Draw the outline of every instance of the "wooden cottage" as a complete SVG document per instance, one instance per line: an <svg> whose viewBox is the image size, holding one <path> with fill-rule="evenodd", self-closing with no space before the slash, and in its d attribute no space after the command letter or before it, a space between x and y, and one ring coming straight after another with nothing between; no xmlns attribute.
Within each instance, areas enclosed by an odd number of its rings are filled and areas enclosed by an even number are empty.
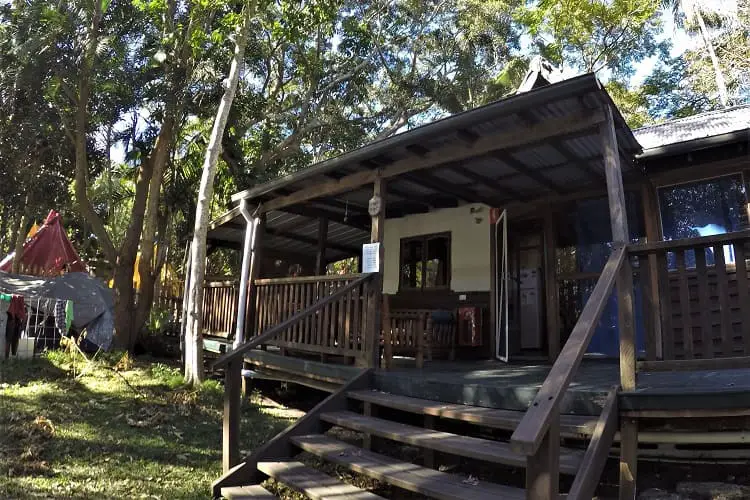
<svg viewBox="0 0 750 500"><path fill-rule="evenodd" d="M301 480L315 478L319 487L353 489L289 459L300 449L401 488L436 498L554 498L562 484L570 498L591 498L618 430L621 498L635 498L637 457L722 458L742 456L743 417L750 413L750 308L747 267L748 201L745 170L749 168L750 107L730 108L632 131L593 74L552 83L537 69L514 96L410 130L234 195L235 207L211 225L209 244L242 251L242 275L238 282L206 284L203 319L209 347L224 338L227 349L214 366L226 369L224 460L226 474L215 485L215 492L264 499L258 483L269 475L318 499ZM237 405L242 375L275 378L328 389L333 395L287 431L245 459L239 456ZM435 451L527 470L523 485L496 478L474 484L435 469ZM420 465L406 464L372 450L374 436L423 448ZM320 432L334 425L365 433L364 449L358 451ZM513 433L507 442L476 438L481 427ZM397 414L420 414L429 433L406 423ZM477 428L450 427L458 421Z"/></svg>

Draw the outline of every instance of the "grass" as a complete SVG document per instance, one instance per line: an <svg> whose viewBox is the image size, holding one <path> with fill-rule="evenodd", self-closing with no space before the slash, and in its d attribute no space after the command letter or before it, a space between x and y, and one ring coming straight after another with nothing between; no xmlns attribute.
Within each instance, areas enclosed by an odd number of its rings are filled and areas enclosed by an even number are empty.
<svg viewBox="0 0 750 500"><path fill-rule="evenodd" d="M0 361L0 499L46 498L65 499L175 499L210 498L210 483L221 474L221 434L222 388L216 381L208 381L198 390L184 387L179 370L164 364L109 355L88 364L79 356L55 351L29 361ZM299 414L274 405L258 404L258 399L243 406L242 427L242 450L251 450L285 428Z"/></svg>

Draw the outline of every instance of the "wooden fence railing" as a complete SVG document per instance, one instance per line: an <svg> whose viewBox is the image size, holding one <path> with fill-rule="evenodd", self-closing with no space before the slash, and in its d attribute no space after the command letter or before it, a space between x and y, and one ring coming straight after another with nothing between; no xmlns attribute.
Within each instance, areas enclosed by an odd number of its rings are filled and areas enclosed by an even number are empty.
<svg viewBox="0 0 750 500"><path fill-rule="evenodd" d="M352 358L362 358L366 355L367 347L364 339L368 321L367 312L367 302L371 296L370 292L371 280L365 280L334 301L329 303L312 315L286 329L268 343L285 349L327 355L334 355ZM258 335L311 306L322 298L329 296L360 279L363 275L351 274L338 276L321 276L256 280L256 311L254 333Z"/></svg>
<svg viewBox="0 0 750 500"><path fill-rule="evenodd" d="M642 300L646 329L647 361L681 361L717 359L716 363L723 363L719 358L750 356L750 282L746 260L750 253L747 246L750 241L750 230L719 235L630 246L629 253L634 256L636 272L643 287ZM661 328L660 339L656 334L656 324Z"/></svg>
<svg viewBox="0 0 750 500"><path fill-rule="evenodd" d="M236 327L237 305L239 294L239 281L222 281L220 282L210 282L204 283L204 290L202 306L202 333L205 335L228 338L233 335Z"/></svg>
<svg viewBox="0 0 750 500"><path fill-rule="evenodd" d="M339 287L331 294L318 296L317 300L304 309L300 310L241 345L218 358L211 367L215 370L221 368L225 370L224 376L225 382L223 425L223 469L226 472L240 462L240 445L239 434L240 428L241 372L245 353L261 345L269 342L310 318L315 317L330 305L350 295L357 290L362 290L363 285L372 283L374 274L363 274L346 278L347 283ZM372 350L377 348L375 341L367 342L363 338L361 343L366 344L363 349ZM364 317L366 309L360 308L360 313ZM365 292L372 292L368 287Z"/></svg>

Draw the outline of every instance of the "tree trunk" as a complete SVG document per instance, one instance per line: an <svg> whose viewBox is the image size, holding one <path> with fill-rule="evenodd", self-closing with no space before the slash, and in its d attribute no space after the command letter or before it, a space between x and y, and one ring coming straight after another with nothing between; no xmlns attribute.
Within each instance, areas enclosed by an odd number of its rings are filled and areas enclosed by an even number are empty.
<svg viewBox="0 0 750 500"><path fill-rule="evenodd" d="M139 265L140 287L135 316L135 325L138 332L142 331L146 324L153 306L154 298L158 298L158 287L160 272L164 262L162 255L168 244L166 236L167 222L168 218L167 214L162 212L157 216L157 226L159 238L159 247L158 252L159 256L154 256L153 251L148 257L150 261L148 265L144 265L144 261L147 257L146 253L142 250ZM153 239L150 244L152 248L156 245ZM142 242L142 249L145 237L145 227Z"/></svg>
<svg viewBox="0 0 750 500"><path fill-rule="evenodd" d="M194 29L194 18L189 16L188 27L184 30L178 58L174 62L167 65L165 76L171 83L171 89L166 99L163 122L154 149L151 154L153 169L151 177L140 248L141 254L138 267L141 287L135 317L135 331L141 331L149 316L154 296L153 286L158 280L160 268L154 259L157 230L166 228L166 218L160 217L161 189L165 170L170 158L178 131L178 124L184 108L185 94L184 88L187 84L185 71L191 52L190 40ZM177 36L173 19L177 6L177 1L171 0L168 7L166 31L165 35ZM165 242L160 230L159 239Z"/></svg>
<svg viewBox="0 0 750 500"><path fill-rule="evenodd" d="M694 14L699 26L700 32L712 63L714 71L716 83L720 101L723 107L728 107L729 102L728 93L722 69L715 51L702 15L699 6L694 6Z"/></svg>
<svg viewBox="0 0 750 500"><path fill-rule="evenodd" d="M8 252L5 251L7 239L7 235L8 227L10 223L10 217L9 210L8 206L3 206L2 215L0 218L0 255L6 255Z"/></svg>
<svg viewBox="0 0 750 500"><path fill-rule="evenodd" d="M247 3L244 7L244 13L242 25L238 34L228 77L225 82L225 91L218 108L205 157L197 201L195 224L191 246L191 258L186 337L185 378L189 383L196 385L203 381L203 350L201 330L201 308L203 296L203 283L205 275L206 255L206 242L213 188L221 147L221 142L237 87L246 44L250 21L255 7L255 3Z"/></svg>
<svg viewBox="0 0 750 500"><path fill-rule="evenodd" d="M137 339L137 332L135 322L135 312L133 278L134 274L139 242L143 226L147 198L152 172L152 163L149 159L139 166L139 175L136 182L134 199L130 222L120 250L114 275L115 309L115 323L116 335L114 341L116 348L132 350Z"/></svg>
<svg viewBox="0 0 750 500"><path fill-rule="evenodd" d="M21 260L23 252L23 248L26 238L26 228L28 224L29 214L29 210L30 200L27 194L23 211L18 223L15 234L14 249L15 254L12 262L11 271L16 274L20 273L24 270L21 267Z"/></svg>

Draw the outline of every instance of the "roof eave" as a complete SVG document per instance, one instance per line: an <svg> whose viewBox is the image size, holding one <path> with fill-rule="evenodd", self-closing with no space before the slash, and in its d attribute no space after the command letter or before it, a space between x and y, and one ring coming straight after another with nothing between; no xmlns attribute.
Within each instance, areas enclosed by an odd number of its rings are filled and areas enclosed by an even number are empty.
<svg viewBox="0 0 750 500"><path fill-rule="evenodd" d="M640 160L651 159L655 157L672 155L705 149L743 140L750 140L750 128L713 136L704 137L696 139L669 144L646 149L637 157Z"/></svg>

